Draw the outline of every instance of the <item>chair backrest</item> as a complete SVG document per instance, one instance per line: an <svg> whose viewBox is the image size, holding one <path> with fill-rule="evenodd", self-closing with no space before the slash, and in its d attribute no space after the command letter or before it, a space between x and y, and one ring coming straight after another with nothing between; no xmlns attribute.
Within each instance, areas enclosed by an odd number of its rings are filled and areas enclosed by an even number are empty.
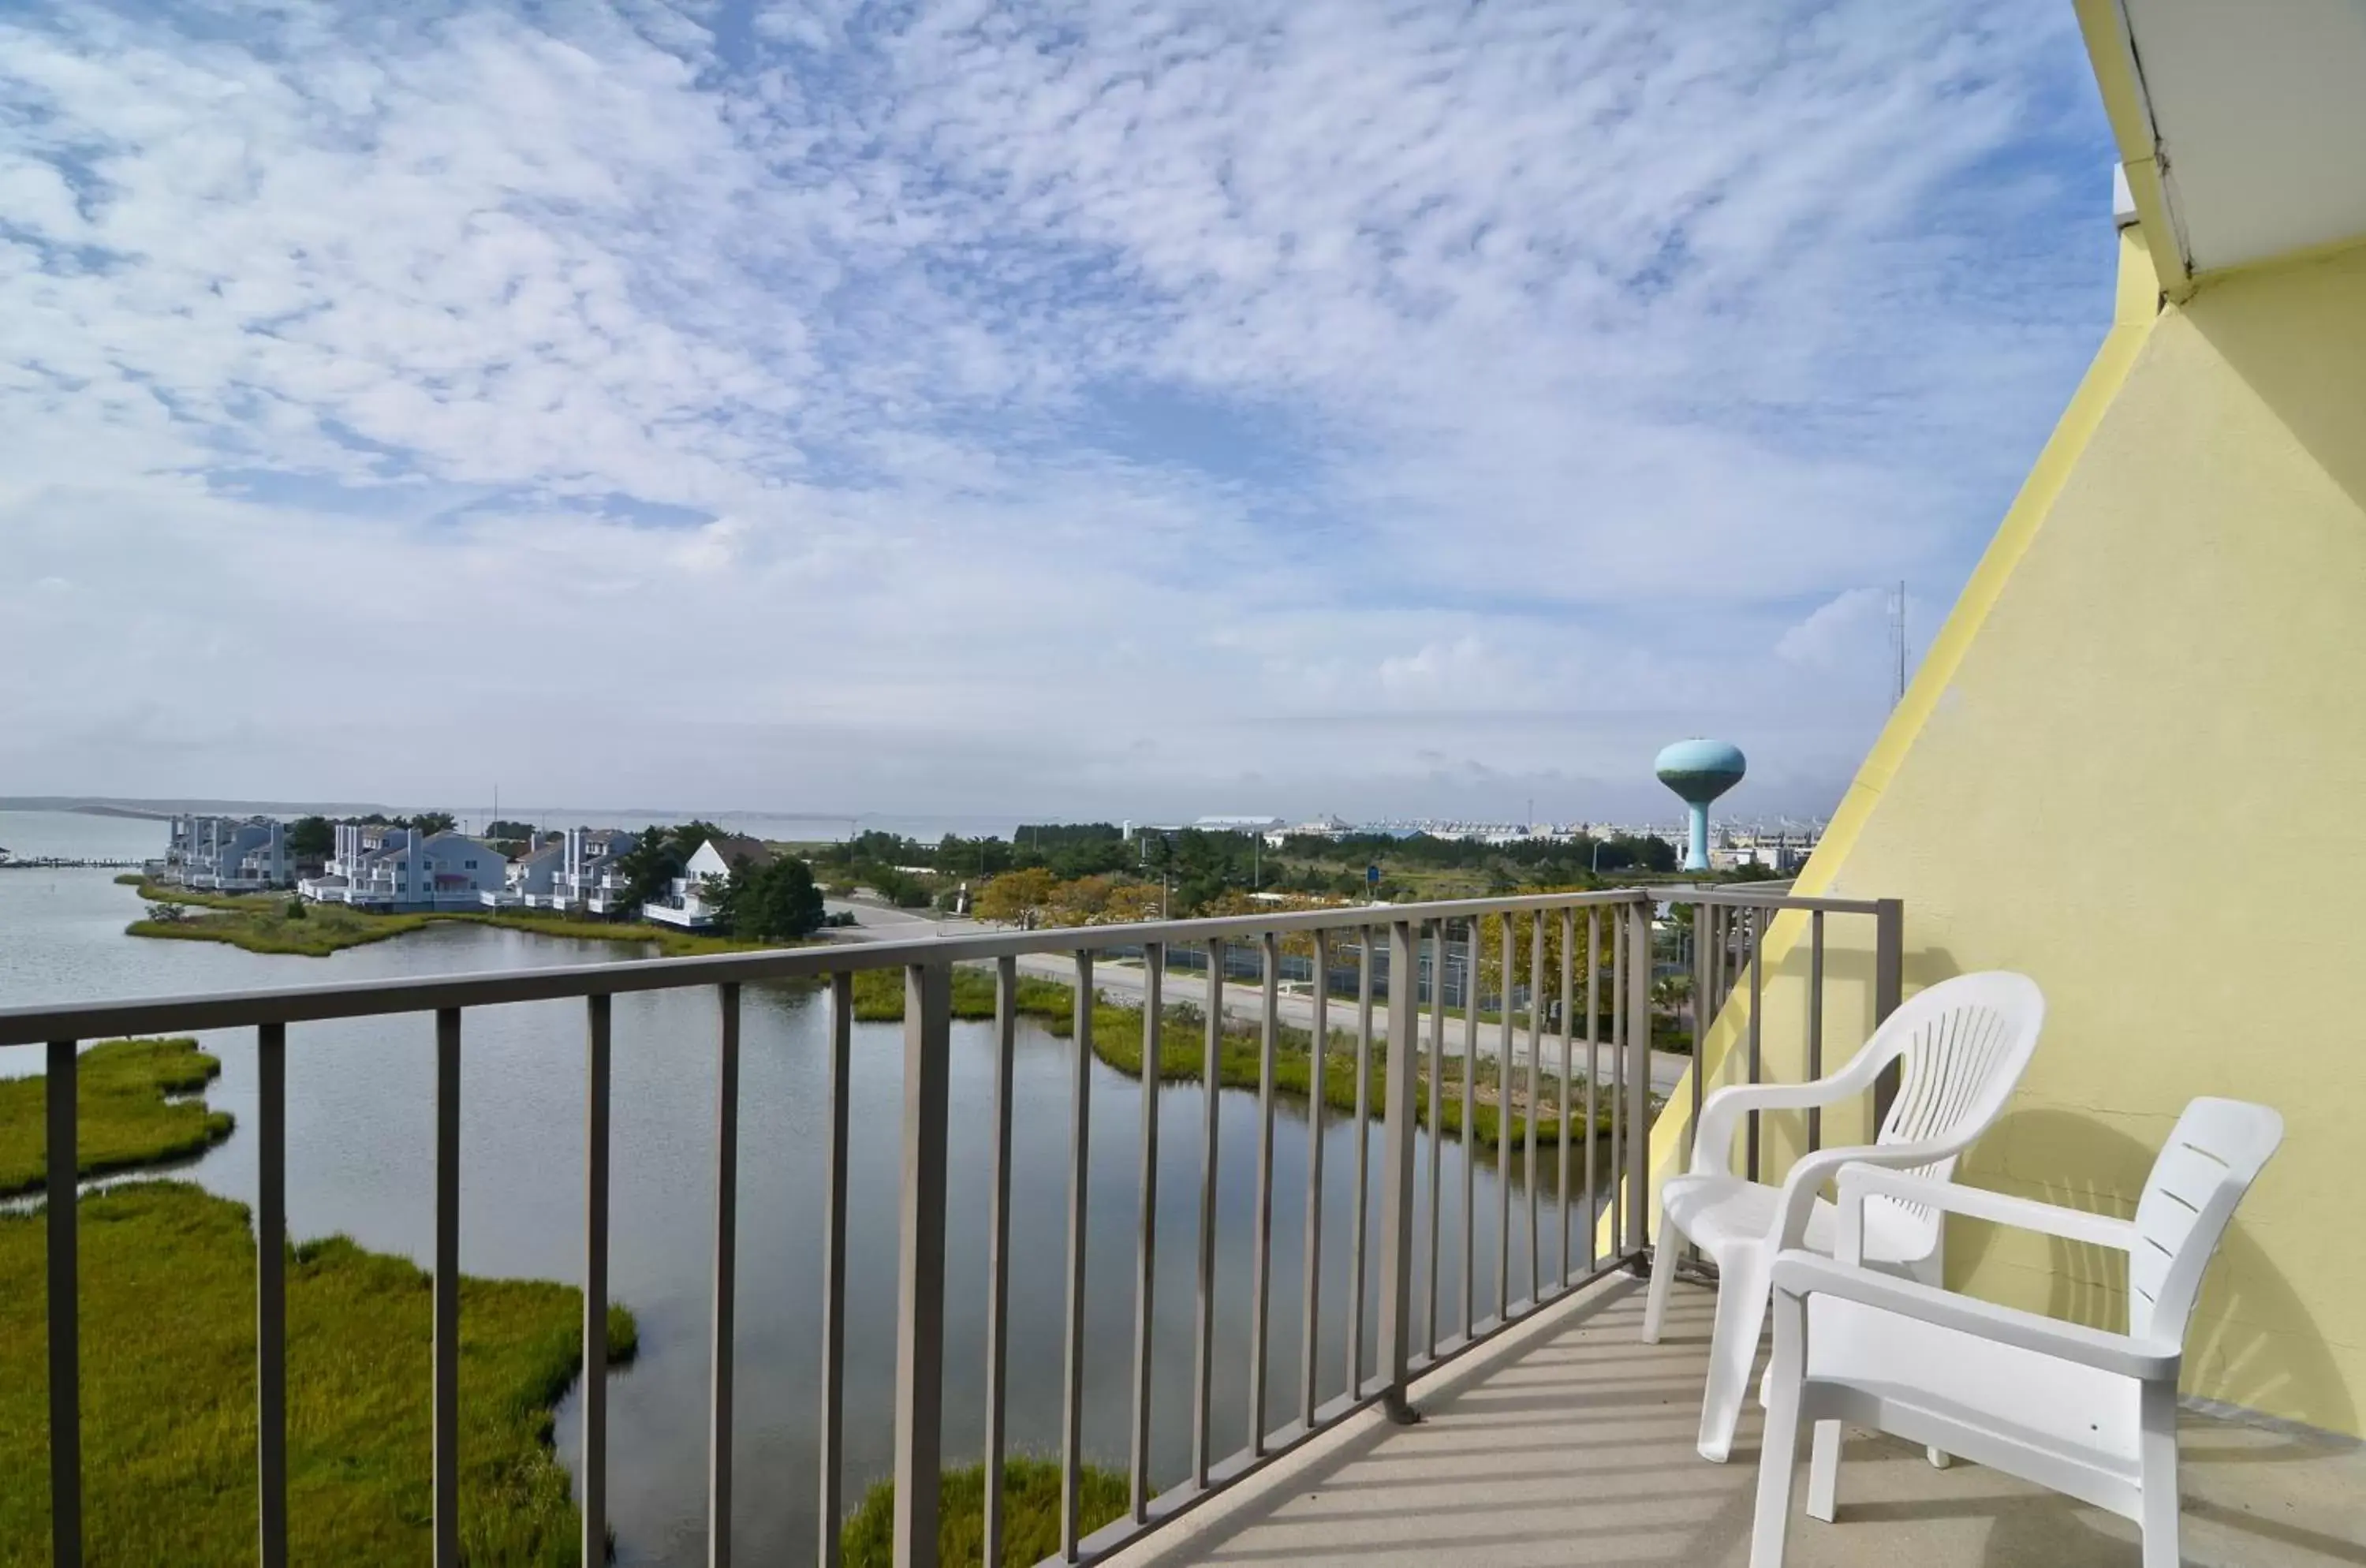
<svg viewBox="0 0 2366 1568"><path fill-rule="evenodd" d="M1954 1143L1959 1152L1994 1121L2025 1070L2042 1029L2045 1010L2043 994L2032 979L2017 973L1998 971L1963 975L1925 989L1902 1004L1876 1032L1869 1049L1903 1064L1899 1090L1876 1137L1881 1145L1917 1142ZM1952 1175L1953 1156L1927 1168L1943 1178Z"/></svg>
<svg viewBox="0 0 2366 1568"><path fill-rule="evenodd" d="M2283 1123L2279 1112L2259 1104L2202 1097L2189 1103L2153 1167L2134 1218L2139 1237L2129 1260L2130 1333L2181 1343L2204 1270L2243 1195L2282 1138Z"/></svg>
<svg viewBox="0 0 2366 1568"><path fill-rule="evenodd" d="M2032 978L2014 972L1992 971L1960 976L1924 989L1904 1002L1880 1027L1862 1055L1884 1066L1893 1060L1903 1065L1899 1090L1876 1136L1877 1144L1937 1143L1951 1152L1915 1169L1935 1179L1950 1179L1961 1154L1997 1119L2028 1066L2042 1030L2045 1009L2043 993ZM1928 1206L1881 1200L1910 1221L1925 1251L1937 1246L1942 1217Z"/></svg>

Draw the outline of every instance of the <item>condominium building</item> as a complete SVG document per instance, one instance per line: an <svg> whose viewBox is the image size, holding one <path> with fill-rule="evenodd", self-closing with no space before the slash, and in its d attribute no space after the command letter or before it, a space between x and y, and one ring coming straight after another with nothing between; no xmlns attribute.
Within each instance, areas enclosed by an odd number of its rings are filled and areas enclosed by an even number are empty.
<svg viewBox="0 0 2366 1568"><path fill-rule="evenodd" d="M233 818L204 815L176 815L170 819L168 851L162 869L163 879L190 888L229 891L257 891L287 886L291 877L284 822L269 817Z"/></svg>

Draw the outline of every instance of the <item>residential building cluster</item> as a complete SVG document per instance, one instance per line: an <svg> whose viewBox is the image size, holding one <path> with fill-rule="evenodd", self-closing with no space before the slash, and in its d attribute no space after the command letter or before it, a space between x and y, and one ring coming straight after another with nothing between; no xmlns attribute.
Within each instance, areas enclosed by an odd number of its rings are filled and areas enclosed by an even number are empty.
<svg viewBox="0 0 2366 1568"><path fill-rule="evenodd" d="M639 836L625 829L577 827L549 835L512 858L488 840L455 830L430 832L389 824L343 823L333 825L332 852L315 866L299 865L287 846L287 824L275 818L189 815L172 818L166 855L146 864L150 879L165 886L221 892L291 890L307 902L342 904L379 913L528 909L599 917L628 915L692 931L715 925L719 887L738 864L768 864L772 854L759 840L723 835L700 847L665 893L633 910L624 861Z"/></svg>
<svg viewBox="0 0 2366 1568"><path fill-rule="evenodd" d="M287 886L292 874L284 822L265 816L240 818L190 814L171 817L167 852L162 862L151 862L148 869L153 880L197 890L229 892L265 890Z"/></svg>

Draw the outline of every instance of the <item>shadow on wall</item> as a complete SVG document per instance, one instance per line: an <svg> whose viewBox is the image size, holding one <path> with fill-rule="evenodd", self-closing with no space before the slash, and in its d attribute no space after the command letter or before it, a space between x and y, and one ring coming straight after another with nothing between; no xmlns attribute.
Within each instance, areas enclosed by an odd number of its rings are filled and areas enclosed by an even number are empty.
<svg viewBox="0 0 2366 1568"><path fill-rule="evenodd" d="M2357 1431L2357 1411L2343 1373L2303 1303L2269 1252L2253 1238L2238 1210L2212 1263L2186 1340L2186 1393L2338 1432ZM2101 1121L2060 1109L2010 1111L1981 1142L1971 1179L1985 1186L2000 1174L2014 1190L2058 1206L2124 1216L2131 1213L2158 1150ZM2050 1237L2045 1307L2049 1316L2124 1332L2127 1300L2124 1257L2114 1250ZM1948 1238L1950 1275L1956 1282L1977 1271L1997 1241L1997 1226L1951 1221ZM2165 1139L2172 1118L2158 1121Z"/></svg>
<svg viewBox="0 0 2366 1568"><path fill-rule="evenodd" d="M2366 510L2366 443L2359 439L2360 421L2366 418L2366 250L2203 288L2184 309L2189 321L2358 506Z"/></svg>

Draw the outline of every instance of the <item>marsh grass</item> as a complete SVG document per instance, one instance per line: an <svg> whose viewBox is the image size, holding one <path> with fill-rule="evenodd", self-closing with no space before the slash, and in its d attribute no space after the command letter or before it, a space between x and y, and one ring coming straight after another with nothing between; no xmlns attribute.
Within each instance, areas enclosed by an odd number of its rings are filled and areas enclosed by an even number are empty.
<svg viewBox="0 0 2366 1568"><path fill-rule="evenodd" d="M1062 1469L1054 1461L1014 1457L1006 1461L1004 1477L1004 1538L998 1568L1026 1568L1060 1555ZM939 1561L948 1564L979 1563L983 1553L985 1479L982 1464L941 1472ZM841 1530L844 1568L888 1568L893 1561L894 1483L891 1478L873 1484ZM1080 1472L1079 1533L1085 1535L1124 1514L1131 1499L1124 1475L1087 1465Z"/></svg>
<svg viewBox="0 0 2366 1568"><path fill-rule="evenodd" d="M254 1243L246 1207L181 1182L135 1182L87 1196L80 1203L84 1530L92 1564L245 1565L255 1553ZM290 1558L301 1563L425 1562L432 1521L431 1279L422 1269L335 1236L292 1249L287 1274ZM471 1565L578 1563L580 1517L552 1448L553 1407L580 1371L581 1295L556 1282L465 1279L461 1285L460 1443L463 1555ZM0 1215L0 1557L6 1568L46 1562L49 1534L42 1213ZM629 1362L637 1344L630 1313L610 1309L611 1365Z"/></svg>
<svg viewBox="0 0 2366 1568"><path fill-rule="evenodd" d="M1462 1137L1467 1121L1472 1145L1493 1149L1504 1134L1507 1119L1513 1137L1525 1139L1529 1108L1526 1070L1516 1073L1507 1098L1494 1061L1482 1058L1470 1095L1464 1094L1462 1059L1447 1056L1440 1130ZM1138 1078L1144 1066L1144 1010L1097 998L1092 1016L1092 1045L1097 1058L1117 1070ZM1204 1066L1205 1019L1196 1007L1164 1009L1155 1046L1160 1081L1199 1081ZM1274 1072L1276 1091L1304 1101L1315 1089L1311 1031L1284 1024L1277 1030ZM1219 1086L1254 1090L1261 1084L1262 1045L1256 1028L1228 1019L1220 1043ZM1067 1037L1075 1029L1075 988L1056 981L1021 977L1014 1002L1019 1014L1036 1018L1054 1035ZM899 969L859 971L854 977L855 1020L895 1022L904 1016L903 977ZM1355 1036L1335 1029L1322 1065L1321 1091L1325 1106L1351 1113L1356 1104ZM984 1019L994 1015L996 979L988 970L955 967L952 985L955 1018ZM1559 1079L1553 1073L1539 1073L1534 1117L1538 1144L1560 1137ZM1368 1104L1374 1118L1385 1113L1386 1044L1376 1038L1371 1054ZM1572 1138L1583 1134L1583 1077L1572 1077ZM1425 1081L1416 1114L1425 1125L1430 1117ZM1598 1127L1608 1128L1608 1109L1597 1107ZM1429 1059L1424 1055L1415 1069L1425 1077ZM1348 1012L1354 1004L1334 1002L1335 1011ZM1583 1043L1574 1048L1573 1060L1582 1060Z"/></svg>
<svg viewBox="0 0 2366 1568"><path fill-rule="evenodd" d="M196 1155L230 1135L234 1122L230 1113L210 1109L193 1096L221 1071L218 1059L199 1050L194 1038L120 1039L95 1044L77 1057L77 1174L88 1177ZM0 1198L37 1190L43 1185L48 1154L45 1077L0 1079Z"/></svg>

